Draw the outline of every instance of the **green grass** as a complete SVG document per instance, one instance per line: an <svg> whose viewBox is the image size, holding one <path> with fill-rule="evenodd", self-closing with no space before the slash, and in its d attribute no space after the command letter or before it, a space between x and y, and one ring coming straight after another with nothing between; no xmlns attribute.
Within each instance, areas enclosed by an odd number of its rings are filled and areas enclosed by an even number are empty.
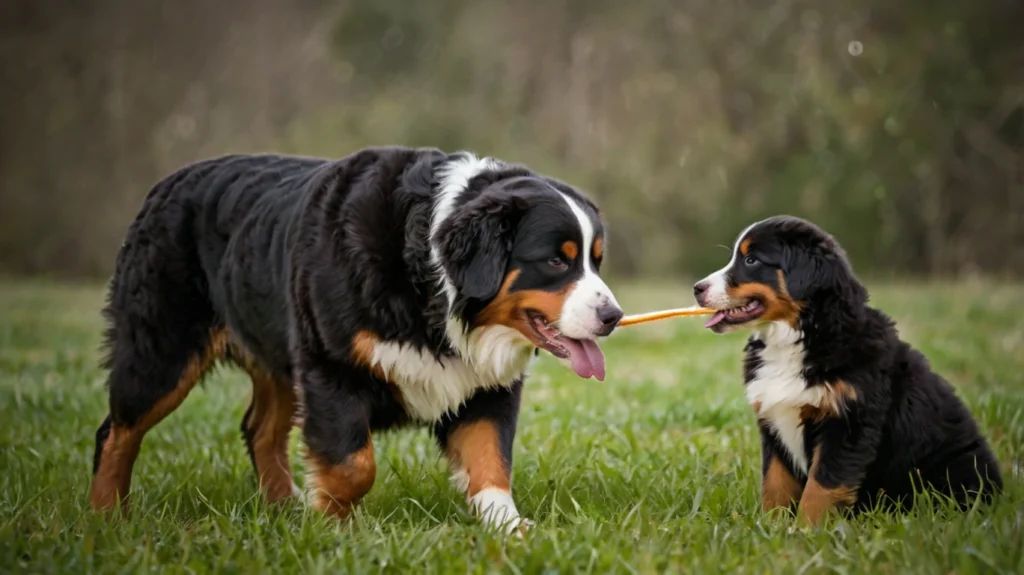
<svg viewBox="0 0 1024 575"><path fill-rule="evenodd" d="M753 417L742 396L739 366L744 335L714 336L700 330L700 320L678 320L620 330L605 345L610 375L606 382L581 381L549 358L542 359L527 386L515 451L515 494L520 510L537 524L525 540L507 540L487 533L469 518L427 433L408 429L376 438L379 470L376 484L353 520L343 528L298 504L267 508L255 495L254 478L237 429L247 401L247 379L231 370L220 371L149 435L135 469L132 514L125 522L109 523L87 511L94 431L105 414L104 374L97 368L102 292L96 288L8 282L0 292L0 572L393 572L407 569L430 572L725 572L1024 573L1024 321L1019 309L1024 287L984 285L875 286L874 302L898 319L905 337L925 352L966 398L996 450L1008 479L1008 492L994 509L963 514L924 511L904 516L875 514L812 531L795 528L791 518L765 518L759 511L758 441ZM687 286L617 289L626 309L634 312L687 302ZM292 459L301 479L301 461Z"/></svg>

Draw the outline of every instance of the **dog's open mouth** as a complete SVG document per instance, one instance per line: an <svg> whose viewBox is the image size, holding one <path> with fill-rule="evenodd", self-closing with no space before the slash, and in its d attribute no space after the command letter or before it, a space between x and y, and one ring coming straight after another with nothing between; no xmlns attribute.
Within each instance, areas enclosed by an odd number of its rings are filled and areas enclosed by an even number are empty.
<svg viewBox="0 0 1024 575"><path fill-rule="evenodd" d="M541 312L534 310L527 310L526 314L530 326L536 335L535 343L539 346L558 358L568 360L571 364L573 371L582 378L594 377L602 382L605 377L605 359L603 353L594 339L575 339L564 336L556 328L551 325Z"/></svg>
<svg viewBox="0 0 1024 575"><path fill-rule="evenodd" d="M732 325L740 325L754 320L761 316L765 310L764 306L758 299L752 299L746 303L747 304L723 310L719 310L706 322L704 327L713 329L717 326Z"/></svg>

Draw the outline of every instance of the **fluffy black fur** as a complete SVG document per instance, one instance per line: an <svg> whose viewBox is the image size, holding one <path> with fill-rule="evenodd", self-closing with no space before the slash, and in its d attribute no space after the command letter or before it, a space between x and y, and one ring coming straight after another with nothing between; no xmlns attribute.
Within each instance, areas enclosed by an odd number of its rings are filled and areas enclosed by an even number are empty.
<svg viewBox="0 0 1024 575"><path fill-rule="evenodd" d="M459 318L467 331L478 327L477 315L493 301L511 270L518 275L509 292L561 292L584 275L581 262L556 260L565 241L583 242L578 220L561 194L577 202L600 238L602 228L596 207L571 187L518 166L496 162L470 179L431 243L431 227L439 192L439 169L467 156L430 149L370 148L338 160L266 155L224 157L192 164L163 180L148 194L119 252L106 306L110 412L96 436L93 506L107 507L113 504L112 491L124 497L141 436L176 407L213 361L228 360L245 367L274 399L248 408L241 430L259 474L255 444L268 411L290 409L291 393L298 392L305 444L322 465L352 465L351 456L368 446L370 431L392 427L412 419L395 386L359 359L359 334L425 351L440 361L458 355L445 329L450 315ZM432 424L442 449L454 427L483 419L492 422L500 435L501 451L509 468L522 385L521 373L498 387L482 390ZM451 304L440 279L447 278L457 291Z"/></svg>
<svg viewBox="0 0 1024 575"><path fill-rule="evenodd" d="M868 305L868 293L855 275L841 247L825 232L806 220L781 215L755 224L738 240L732 264L723 270L728 301L715 299L711 278L694 286L699 303L715 308L740 307L756 298L763 309L756 317L738 316L715 325L720 332L738 326L755 326L756 333L747 344L744 366L745 380L749 386L765 363L766 347L772 344L771 321L796 329L803 358L800 375L807 390L831 385L834 411L816 405L802 412L803 459L808 462L812 477L794 461L772 420L772 414L759 413L762 441L763 471L767 482L772 458L779 458L802 489L807 487L810 478L825 490L852 490L852 510L863 510L879 503L911 508L914 494L928 487L952 498L962 506L970 505L979 496L986 501L1003 488L999 465L964 403L957 397L951 385L931 369L925 356L900 339L893 321L886 314Z"/></svg>

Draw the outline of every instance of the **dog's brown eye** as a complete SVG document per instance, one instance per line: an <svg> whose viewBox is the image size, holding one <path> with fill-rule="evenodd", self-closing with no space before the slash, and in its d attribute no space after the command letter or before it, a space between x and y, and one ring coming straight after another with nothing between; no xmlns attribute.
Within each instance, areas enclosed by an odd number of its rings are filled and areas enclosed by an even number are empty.
<svg viewBox="0 0 1024 575"><path fill-rule="evenodd" d="M751 256L747 256L744 261L745 265L749 267L753 267L760 263L755 257Z"/></svg>
<svg viewBox="0 0 1024 575"><path fill-rule="evenodd" d="M565 261L561 258L556 256L548 260L548 264L558 269L563 269L568 266Z"/></svg>

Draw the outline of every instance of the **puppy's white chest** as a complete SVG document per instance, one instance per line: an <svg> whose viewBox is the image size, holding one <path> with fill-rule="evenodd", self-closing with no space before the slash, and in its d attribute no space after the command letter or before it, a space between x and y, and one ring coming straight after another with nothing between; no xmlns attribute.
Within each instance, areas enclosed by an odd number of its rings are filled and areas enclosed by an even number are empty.
<svg viewBox="0 0 1024 575"><path fill-rule="evenodd" d="M820 387L809 387L803 376L804 352L800 333L785 324L771 324L761 338L765 345L760 354L760 365L745 388L748 401L755 409L760 420L766 422L780 443L784 446L794 465L806 474L808 465L801 411L806 405L819 406L822 400Z"/></svg>

